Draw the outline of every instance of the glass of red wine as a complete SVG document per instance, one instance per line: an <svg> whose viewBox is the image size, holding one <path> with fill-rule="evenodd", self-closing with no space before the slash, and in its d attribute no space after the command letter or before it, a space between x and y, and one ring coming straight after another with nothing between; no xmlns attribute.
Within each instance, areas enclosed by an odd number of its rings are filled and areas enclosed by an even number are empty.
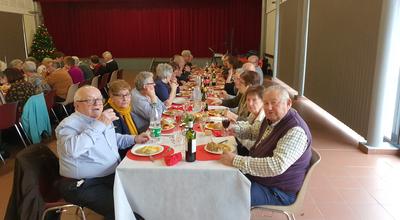
<svg viewBox="0 0 400 220"><path fill-rule="evenodd" d="M224 128L224 135L225 137L227 133L226 130L229 126L230 124L230 120L226 118L223 120L222 119L222 124Z"/></svg>

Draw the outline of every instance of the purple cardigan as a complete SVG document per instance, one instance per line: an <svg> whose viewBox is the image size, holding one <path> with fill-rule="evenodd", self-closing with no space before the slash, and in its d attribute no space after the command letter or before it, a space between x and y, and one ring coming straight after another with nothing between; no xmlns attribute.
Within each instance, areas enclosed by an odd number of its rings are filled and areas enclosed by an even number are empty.
<svg viewBox="0 0 400 220"><path fill-rule="evenodd" d="M250 180L268 187L275 187L287 193L297 193L301 187L310 164L312 154L311 149L311 145L312 139L310 131L308 127L304 121L296 111L291 108L288 112L274 128L270 135L266 139L261 142L260 146L251 149L249 155L252 157L269 157L273 155L273 152L277 145L277 143L287 132L291 128L299 126L304 130L307 136L307 147L302 156L283 173L277 176L271 177L259 177L247 175ZM260 129L261 130L260 134L264 133L268 124L266 120L264 120ZM262 135L259 135L257 142L258 142Z"/></svg>
<svg viewBox="0 0 400 220"><path fill-rule="evenodd" d="M73 66L68 72L70 75L72 79L73 83L74 84L79 83L84 81L84 75L81 69L75 66Z"/></svg>

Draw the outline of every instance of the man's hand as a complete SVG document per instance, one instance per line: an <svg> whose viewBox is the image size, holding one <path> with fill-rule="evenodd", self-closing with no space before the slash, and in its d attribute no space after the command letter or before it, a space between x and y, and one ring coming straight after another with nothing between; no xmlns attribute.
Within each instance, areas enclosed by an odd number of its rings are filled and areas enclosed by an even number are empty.
<svg viewBox="0 0 400 220"><path fill-rule="evenodd" d="M134 141L135 139L135 143L140 144L146 143L150 138L149 134L145 133L142 133L140 134L136 136L135 135Z"/></svg>
<svg viewBox="0 0 400 220"><path fill-rule="evenodd" d="M229 166L233 166L233 162L234 158L236 155L230 152L225 150L221 156L220 160L219 161L225 165Z"/></svg>
<svg viewBox="0 0 400 220"><path fill-rule="evenodd" d="M104 110L98 119L98 120L102 122L106 125L110 125L113 121L118 120L118 118L115 113L113 109L109 108L111 109L108 109Z"/></svg>

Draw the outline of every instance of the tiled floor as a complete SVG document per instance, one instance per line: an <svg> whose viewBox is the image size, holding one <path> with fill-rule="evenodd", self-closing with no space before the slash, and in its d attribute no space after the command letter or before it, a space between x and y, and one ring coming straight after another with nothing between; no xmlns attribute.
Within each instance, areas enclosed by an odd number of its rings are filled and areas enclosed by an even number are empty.
<svg viewBox="0 0 400 220"><path fill-rule="evenodd" d="M304 204L304 214L295 216L298 220L373 220L400 219L400 212L398 198L400 198L400 160L399 156L386 155L368 155L363 153L356 149L357 143L353 141L344 140L331 131L328 132L317 124L318 122L311 121L310 125L314 139L313 145L320 153L322 157L322 161L316 169L311 180ZM0 165L0 219L4 218L5 213L12 186L13 170L14 161L12 157L6 161L6 165ZM257 220L261 219L274 220L286 219L283 214L267 212L262 212L255 210L252 214L252 219ZM103 219L96 214L87 209L88 220L92 220ZM54 141L49 144L54 151ZM75 219L71 213L67 219Z"/></svg>

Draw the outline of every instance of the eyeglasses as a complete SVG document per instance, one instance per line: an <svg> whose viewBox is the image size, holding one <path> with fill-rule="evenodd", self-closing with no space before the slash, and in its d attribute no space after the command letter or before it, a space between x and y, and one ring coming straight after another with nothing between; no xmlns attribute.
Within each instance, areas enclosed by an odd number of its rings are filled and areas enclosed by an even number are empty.
<svg viewBox="0 0 400 220"><path fill-rule="evenodd" d="M131 94L129 93L127 94L114 94L112 95L121 99L130 98L131 96Z"/></svg>
<svg viewBox="0 0 400 220"><path fill-rule="evenodd" d="M148 85L155 86L155 85L154 81L153 83L147 83L144 85Z"/></svg>
<svg viewBox="0 0 400 220"><path fill-rule="evenodd" d="M90 105L94 105L98 103L104 104L103 103L103 98L98 98L94 99L92 99L80 100L76 101L79 102L84 102Z"/></svg>

